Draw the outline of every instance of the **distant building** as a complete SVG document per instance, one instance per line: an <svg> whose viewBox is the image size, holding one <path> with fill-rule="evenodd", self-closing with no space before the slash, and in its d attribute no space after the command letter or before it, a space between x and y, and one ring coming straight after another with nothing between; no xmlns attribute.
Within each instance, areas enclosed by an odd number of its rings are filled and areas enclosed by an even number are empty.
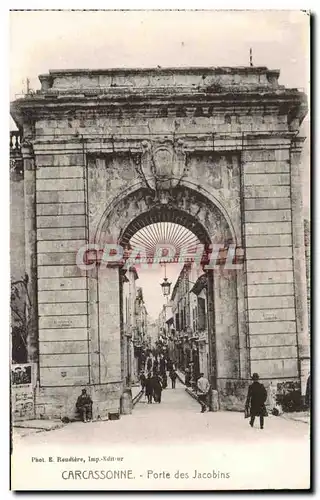
<svg viewBox="0 0 320 500"><path fill-rule="evenodd" d="M207 278L199 268L193 267L189 264L185 264L181 271L173 290L171 298L172 310L172 323L170 343L170 350L175 353L173 355L175 362L179 367L183 371L191 365L196 377L201 371L208 375L208 360L209 356L208 345L208 313L207 306L208 302L207 293Z"/></svg>
<svg viewBox="0 0 320 500"><path fill-rule="evenodd" d="M136 378L136 364L134 358L134 339L136 331L136 322L135 305L137 293L136 280L139 278L135 268L131 267L126 273L122 273L123 306L123 330L124 334L123 357L123 368L126 384L130 385L132 380Z"/></svg>
<svg viewBox="0 0 320 500"><path fill-rule="evenodd" d="M148 330L147 334L148 342L148 348L151 350L155 348L157 340L158 340L159 326L159 324L157 320L148 322Z"/></svg>
<svg viewBox="0 0 320 500"><path fill-rule="evenodd" d="M137 380L140 372L144 367L144 363L146 355L146 351L148 347L148 315L143 296L143 291L140 286L137 290L135 301L135 326L133 342L134 346L134 356L135 362L134 371L135 379Z"/></svg>
<svg viewBox="0 0 320 500"><path fill-rule="evenodd" d="M139 378L139 374L144 365L146 351L149 347L148 332L148 315L143 296L143 291L141 287L136 287L136 281L138 277L136 269L132 267L122 275L123 301L123 328L125 341L123 346L124 354L124 373L127 384L136 383Z"/></svg>
<svg viewBox="0 0 320 500"><path fill-rule="evenodd" d="M172 322L172 306L170 302L163 305L162 309L159 315L158 322L158 341L164 350L168 348L168 342L170 334L170 326Z"/></svg>

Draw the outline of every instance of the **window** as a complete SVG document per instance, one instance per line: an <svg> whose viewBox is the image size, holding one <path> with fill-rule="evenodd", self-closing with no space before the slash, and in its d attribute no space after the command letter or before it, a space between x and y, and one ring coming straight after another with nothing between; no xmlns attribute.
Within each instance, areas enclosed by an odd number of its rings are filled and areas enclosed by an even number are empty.
<svg viewBox="0 0 320 500"><path fill-rule="evenodd" d="M193 310L193 331L196 332L197 330L197 307L194 307Z"/></svg>
<svg viewBox="0 0 320 500"><path fill-rule="evenodd" d="M202 331L206 329L206 320L207 322L206 315L206 305L205 300L204 298L198 297L198 327L199 331Z"/></svg>
<svg viewBox="0 0 320 500"><path fill-rule="evenodd" d="M177 331L180 331L179 313L176 313L175 316L175 326Z"/></svg>

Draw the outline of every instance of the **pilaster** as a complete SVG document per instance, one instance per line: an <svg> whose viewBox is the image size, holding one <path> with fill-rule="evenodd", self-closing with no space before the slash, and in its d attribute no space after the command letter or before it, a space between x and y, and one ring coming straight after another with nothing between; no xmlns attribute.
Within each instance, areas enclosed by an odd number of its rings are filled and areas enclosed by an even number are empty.
<svg viewBox="0 0 320 500"><path fill-rule="evenodd" d="M246 282L246 305L249 330L250 368L251 374L257 371L262 379L299 379L298 359L298 351L296 333L296 315L294 293L295 272L293 264L293 222L291 218L290 146L286 138L282 143L278 142L273 149L267 147L261 139L260 148L247 146L242 155L243 189L243 216L246 262L245 266Z"/></svg>
<svg viewBox="0 0 320 500"><path fill-rule="evenodd" d="M298 138L293 140L290 152L291 180L291 202L292 224L292 239L293 259L296 324L298 351L298 357L301 385L301 394L305 395L307 379L310 371L310 340L308 328L307 289L306 267L305 254L304 234L302 190L301 161L301 154L303 139Z"/></svg>
<svg viewBox="0 0 320 500"><path fill-rule="evenodd" d="M27 330L28 334L27 339L28 361L31 363L38 363L39 358L38 337L38 312L37 289L37 251L36 228L36 173L33 148L31 143L24 141L21 146L21 151L23 159L24 169L24 190L25 212L25 271L28 278L27 288L29 297L30 305L28 309L27 326Z"/></svg>

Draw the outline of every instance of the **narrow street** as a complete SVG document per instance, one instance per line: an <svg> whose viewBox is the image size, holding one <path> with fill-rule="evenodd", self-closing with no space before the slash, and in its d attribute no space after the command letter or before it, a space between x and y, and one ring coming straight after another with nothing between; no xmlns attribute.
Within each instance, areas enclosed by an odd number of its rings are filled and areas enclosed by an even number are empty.
<svg viewBox="0 0 320 500"><path fill-rule="evenodd" d="M87 423L77 422L68 424L62 428L47 432L31 433L22 437L15 435L15 441L25 444L58 444L81 442L92 445L125 443L135 445L139 444L151 445L155 443L186 444L191 442L204 443L219 441L273 443L279 445L296 441L308 444L309 434L309 426L305 423L289 421L279 417L270 416L266 419L265 428L262 432L258 427L258 421L255 422L255 428L251 428L241 412L208 412L201 414L199 405L192 397L187 394L183 385L177 381L176 389L172 390L169 382L168 388L162 391L162 403L147 404L144 395L134 408L132 415L122 415L119 421L103 421ZM27 433L24 428L23 434Z"/></svg>

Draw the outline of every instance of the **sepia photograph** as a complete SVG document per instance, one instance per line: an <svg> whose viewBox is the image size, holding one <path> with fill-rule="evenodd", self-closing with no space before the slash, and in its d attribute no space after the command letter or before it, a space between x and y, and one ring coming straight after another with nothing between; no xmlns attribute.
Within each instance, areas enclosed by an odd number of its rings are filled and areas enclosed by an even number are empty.
<svg viewBox="0 0 320 500"><path fill-rule="evenodd" d="M310 421L311 406L310 263L310 12L295 10L20 10L10 11L10 401L11 491L234 491L309 490L311 483Z"/></svg>

